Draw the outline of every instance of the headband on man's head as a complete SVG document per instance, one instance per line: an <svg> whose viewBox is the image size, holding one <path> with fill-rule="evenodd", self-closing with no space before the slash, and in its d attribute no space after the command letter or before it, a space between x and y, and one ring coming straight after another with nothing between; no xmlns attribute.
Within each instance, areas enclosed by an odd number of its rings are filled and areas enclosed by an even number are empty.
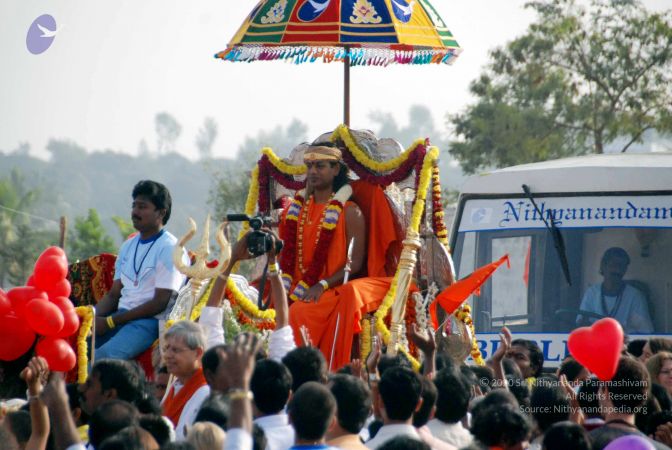
<svg viewBox="0 0 672 450"><path fill-rule="evenodd" d="M340 161L342 158L342 152L337 148L318 145L314 146L310 146L305 150L303 158L304 162L323 161Z"/></svg>

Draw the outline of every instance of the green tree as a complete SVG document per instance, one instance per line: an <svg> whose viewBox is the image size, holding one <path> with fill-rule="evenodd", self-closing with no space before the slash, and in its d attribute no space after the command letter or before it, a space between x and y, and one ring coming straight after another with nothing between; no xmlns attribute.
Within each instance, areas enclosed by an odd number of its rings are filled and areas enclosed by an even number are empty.
<svg viewBox="0 0 672 450"><path fill-rule="evenodd" d="M439 163L441 184L456 190L464 179L462 171L456 161L448 151L449 143L445 132L435 127L434 117L429 109L423 105L412 105L409 109L409 118L407 126L398 124L390 112L374 111L369 115L369 119L377 125L372 127L378 138L392 138L399 142L405 148L419 138L429 138L432 145L439 148L441 156Z"/></svg>
<svg viewBox="0 0 672 450"><path fill-rule="evenodd" d="M458 140L452 143L450 151L461 163L465 171L471 173L483 167L501 166L591 152L602 153L607 150L624 152L640 141L649 129L662 133L672 132L672 31L670 12L654 13L647 11L638 0L591 0L587 6L577 4L577 0L546 0L530 2L526 6L535 10L538 17L525 34L491 53L491 60L484 72L469 88L478 101L461 113L448 118Z"/></svg>
<svg viewBox="0 0 672 450"><path fill-rule="evenodd" d="M136 232L136 231L131 222L128 221L119 216L114 215L111 219L115 224L120 234L122 241L128 240L129 235Z"/></svg>
<svg viewBox="0 0 672 450"><path fill-rule="evenodd" d="M32 264L35 259L29 260L34 255L24 252L29 250L28 241L21 242L27 237L32 242L29 235L31 219L30 215L39 196L39 190L27 188L25 176L17 169L13 169L8 175L0 178L0 240L2 244L0 254L0 285L3 285L8 275L12 284L16 284L17 279L23 275L23 270L16 264ZM25 282L24 277L18 284Z"/></svg>
<svg viewBox="0 0 672 450"><path fill-rule="evenodd" d="M216 172L211 173L212 179L209 202L214 207L217 220L221 220L227 213L243 213L250 183L250 173L256 163L261 156L261 148L266 147L271 147L275 153L281 156L287 156L294 147L307 140L307 125L295 119L285 128L278 126L270 130L260 130L256 137L247 137L239 149L235 160L229 160Z"/></svg>
<svg viewBox="0 0 672 450"><path fill-rule="evenodd" d="M113 253L117 249L112 239L106 232L102 225L100 218L96 210L91 208L86 216L75 217L74 231L70 238L70 250L68 254L71 261L83 260L95 255L105 252Z"/></svg>
<svg viewBox="0 0 672 450"><path fill-rule="evenodd" d="M13 227L13 239L0 248L0 257L6 262L7 272L7 278L10 284L15 286L24 285L28 278L32 273L35 261L42 251L49 246L58 244L58 232L35 228L25 221L21 221Z"/></svg>

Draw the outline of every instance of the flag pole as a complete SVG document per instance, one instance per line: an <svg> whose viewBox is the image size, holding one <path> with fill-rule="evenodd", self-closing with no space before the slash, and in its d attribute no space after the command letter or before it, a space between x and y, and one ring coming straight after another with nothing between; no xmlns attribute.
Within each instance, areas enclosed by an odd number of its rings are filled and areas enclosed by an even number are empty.
<svg viewBox="0 0 672 450"><path fill-rule="evenodd" d="M350 127L350 53L349 55L350 47L345 45L345 56L343 60L344 68L344 91L343 95L344 101L343 122L346 126Z"/></svg>

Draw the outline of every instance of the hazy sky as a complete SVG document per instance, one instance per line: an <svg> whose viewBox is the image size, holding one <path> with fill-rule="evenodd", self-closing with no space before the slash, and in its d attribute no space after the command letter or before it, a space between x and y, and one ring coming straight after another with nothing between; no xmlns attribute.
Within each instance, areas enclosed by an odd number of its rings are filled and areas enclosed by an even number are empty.
<svg viewBox="0 0 672 450"><path fill-rule="evenodd" d="M212 58L217 51L222 51L247 14L256 4L256 0L200 0L193 2L170 0L117 0L113 1L55 0L1 0L0 5L0 54L3 59L0 72L0 152L14 149L22 140L31 143L33 153L42 156L49 137L69 138L89 149L111 149L135 154L140 140L146 139L151 149L155 147L154 115L162 110L173 114L184 127L177 148L187 156L196 157L195 135L205 116L213 116L221 128L214 150L216 156L232 156L245 136L255 136L258 130L287 124L295 117L308 124L311 137L333 128L342 121L342 65L318 63L297 65L281 62L230 63ZM442 130L445 113L459 112L470 100L467 87L487 61L488 51L522 33L533 16L521 0L432 0L464 51L452 66L424 66L354 67L351 72L352 100L351 125L355 128L372 127L367 115L373 110L391 111L399 122L406 122L409 106L420 103L429 107ZM50 13L61 27L50 49L40 55L32 55L26 48L26 32L35 18ZM651 9L670 8L672 0L648 0L644 3Z"/></svg>

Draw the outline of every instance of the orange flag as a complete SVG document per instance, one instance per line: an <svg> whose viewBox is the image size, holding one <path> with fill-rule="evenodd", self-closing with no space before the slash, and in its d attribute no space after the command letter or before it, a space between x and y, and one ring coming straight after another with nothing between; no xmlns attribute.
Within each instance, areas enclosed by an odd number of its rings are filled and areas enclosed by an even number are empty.
<svg viewBox="0 0 672 450"><path fill-rule="evenodd" d="M439 325L436 311L437 303L450 315L473 293L480 294L480 288L485 281L490 277L499 266L506 262L509 269L510 263L508 253L498 260L482 267L477 269L468 276L452 284L439 294L430 305L429 309L434 329L436 330Z"/></svg>

